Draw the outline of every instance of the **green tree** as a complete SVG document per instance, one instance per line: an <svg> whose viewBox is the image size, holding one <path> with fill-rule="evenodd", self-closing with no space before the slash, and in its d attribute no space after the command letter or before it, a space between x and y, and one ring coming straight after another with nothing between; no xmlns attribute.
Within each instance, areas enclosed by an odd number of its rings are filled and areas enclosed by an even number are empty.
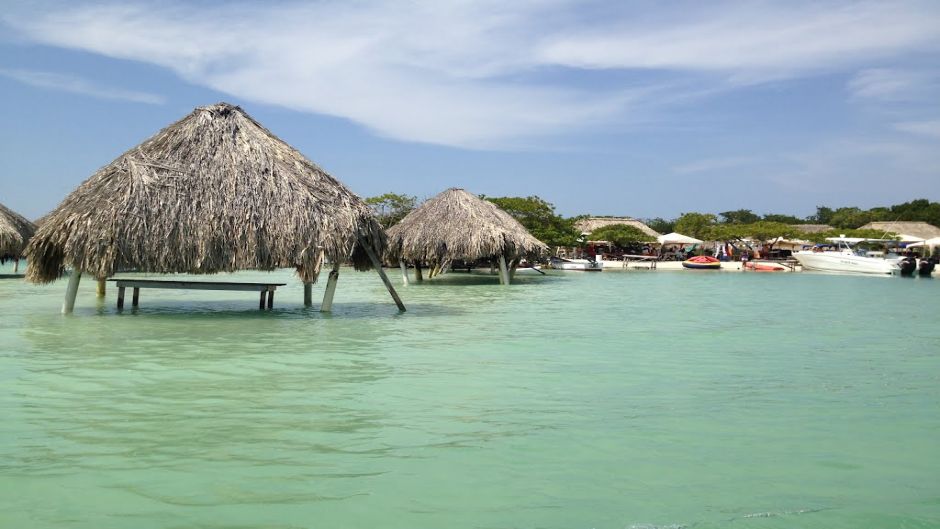
<svg viewBox="0 0 940 529"><path fill-rule="evenodd" d="M645 224L655 231L664 234L670 233L675 231L675 220L668 220L658 217L651 219L645 219Z"/></svg>
<svg viewBox="0 0 940 529"><path fill-rule="evenodd" d="M708 238L710 231L716 220L716 216L712 214L690 212L692 213L684 213L676 220L674 228L676 232L696 238L701 239Z"/></svg>
<svg viewBox="0 0 940 529"><path fill-rule="evenodd" d="M817 206L816 210L816 214L809 217L807 219L810 223L819 224L830 224L834 211L833 209L825 206Z"/></svg>
<svg viewBox="0 0 940 529"><path fill-rule="evenodd" d="M481 194L481 197L492 202L515 218L535 237L550 246L576 246L581 233L574 225L577 218L564 218L556 214L554 205L536 196L522 197L487 197Z"/></svg>
<svg viewBox="0 0 940 529"><path fill-rule="evenodd" d="M872 221L872 214L857 207L844 207L835 210L828 223L835 228L850 229L856 229L867 223Z"/></svg>
<svg viewBox="0 0 940 529"><path fill-rule="evenodd" d="M635 243L650 242L655 240L655 238L645 233L636 227L624 224L613 224L596 229L589 235L589 239L593 241L608 241L619 247L625 247Z"/></svg>
<svg viewBox="0 0 940 529"><path fill-rule="evenodd" d="M767 221L793 225L796 224L805 224L806 220L799 218L795 216L783 214L765 214L762 220Z"/></svg>
<svg viewBox="0 0 940 529"><path fill-rule="evenodd" d="M754 223L760 220L760 216L759 216L748 209L741 209L737 210L723 212L719 214L721 218L721 223L726 224L749 224Z"/></svg>
<svg viewBox="0 0 940 529"><path fill-rule="evenodd" d="M417 199L413 196L391 193L385 193L385 194L373 197L366 198L365 202L372 207L377 217L383 228L387 229L396 224L415 208Z"/></svg>

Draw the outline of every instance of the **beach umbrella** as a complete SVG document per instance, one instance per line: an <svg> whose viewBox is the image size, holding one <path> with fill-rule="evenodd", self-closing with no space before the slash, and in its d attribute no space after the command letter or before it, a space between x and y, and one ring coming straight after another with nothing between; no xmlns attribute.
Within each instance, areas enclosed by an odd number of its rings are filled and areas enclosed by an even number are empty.
<svg viewBox="0 0 940 529"><path fill-rule="evenodd" d="M126 152L87 179L47 216L26 249L28 281L48 283L63 275L67 268L74 269L69 283L84 272L98 279L102 295L104 279L119 271L199 274L285 268L295 269L305 287L305 304L309 304L310 285L317 280L324 261L330 261L336 274L340 263L351 261L357 270L382 269L377 257L385 251L386 237L371 208L348 188L253 119L238 106L222 103L199 108Z"/></svg>
<svg viewBox="0 0 940 529"><path fill-rule="evenodd" d="M548 247L529 233L517 220L494 204L462 189L451 188L428 200L411 212L397 224L388 230L388 242L387 259L393 262L414 261L416 266L416 279L420 280L420 262L426 262L438 267L455 260L472 261L485 260L499 262L501 270L500 281L507 285L510 279L506 262L517 262L522 258L535 258L547 252Z"/></svg>

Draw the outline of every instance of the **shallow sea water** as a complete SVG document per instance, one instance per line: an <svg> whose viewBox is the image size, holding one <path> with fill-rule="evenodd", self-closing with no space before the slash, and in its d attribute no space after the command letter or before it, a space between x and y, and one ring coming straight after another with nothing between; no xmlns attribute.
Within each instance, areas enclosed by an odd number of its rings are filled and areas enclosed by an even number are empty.
<svg viewBox="0 0 940 529"><path fill-rule="evenodd" d="M65 280L45 287L0 279L0 527L60 528L600 528L926 528L940 525L940 280L785 274L644 271L521 277L518 285L503 289L491 278L455 274L399 289L409 311L399 315L376 275L343 269L331 316L301 306L302 288L290 272L235 274L234 280L283 280L272 312L259 312L254 293L142 290L140 309L116 313L114 288L98 303L93 281L83 280L74 316L59 315ZM325 280L313 288L316 301L321 296Z"/></svg>

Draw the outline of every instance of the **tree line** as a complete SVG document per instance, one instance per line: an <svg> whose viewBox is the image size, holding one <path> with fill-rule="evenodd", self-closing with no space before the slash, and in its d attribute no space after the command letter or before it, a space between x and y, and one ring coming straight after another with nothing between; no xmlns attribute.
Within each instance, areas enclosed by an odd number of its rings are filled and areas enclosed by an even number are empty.
<svg viewBox="0 0 940 529"><path fill-rule="evenodd" d="M779 237L807 239L820 242L829 237L842 235L858 237L877 238L894 235L872 230L858 230L861 226L874 221L921 221L940 226L940 203L921 198L905 203L865 210L857 207L832 208L818 205L815 214L805 217L773 213L760 216L747 208L716 213L685 212L675 219L651 218L642 220L651 228L660 233L677 232L704 240L732 240L748 238L767 242ZM557 214L554 205L537 196L519 197L491 197L480 195L485 199L491 201L519 221L534 236L550 246L573 247L583 242L581 232L575 226L576 222L589 216L564 217ZM418 201L415 196L388 193L366 199L385 228L391 227L416 207ZM598 229L589 235L590 240L606 240L622 246L632 242L649 242L653 239L636 228L625 225L614 225ZM830 225L832 230L808 234L797 226L809 224Z"/></svg>

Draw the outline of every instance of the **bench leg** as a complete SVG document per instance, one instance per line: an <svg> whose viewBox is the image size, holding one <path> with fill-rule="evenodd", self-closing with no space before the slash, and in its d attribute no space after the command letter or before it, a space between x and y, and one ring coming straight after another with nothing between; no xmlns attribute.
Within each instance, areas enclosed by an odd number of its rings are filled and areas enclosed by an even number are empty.
<svg viewBox="0 0 940 529"><path fill-rule="evenodd" d="M259 309L263 310L265 308L267 291L261 291L260 294L260 298Z"/></svg>
<svg viewBox="0 0 940 529"><path fill-rule="evenodd" d="M135 287L133 290L132 303L132 307L138 307L139 303L139 298L140 288Z"/></svg>
<svg viewBox="0 0 940 529"><path fill-rule="evenodd" d="M269 309L273 309L274 290L270 290L268 293L267 308Z"/></svg>
<svg viewBox="0 0 940 529"><path fill-rule="evenodd" d="M118 309L123 309L124 305L125 289L125 287L119 287L118 291L117 306Z"/></svg>

